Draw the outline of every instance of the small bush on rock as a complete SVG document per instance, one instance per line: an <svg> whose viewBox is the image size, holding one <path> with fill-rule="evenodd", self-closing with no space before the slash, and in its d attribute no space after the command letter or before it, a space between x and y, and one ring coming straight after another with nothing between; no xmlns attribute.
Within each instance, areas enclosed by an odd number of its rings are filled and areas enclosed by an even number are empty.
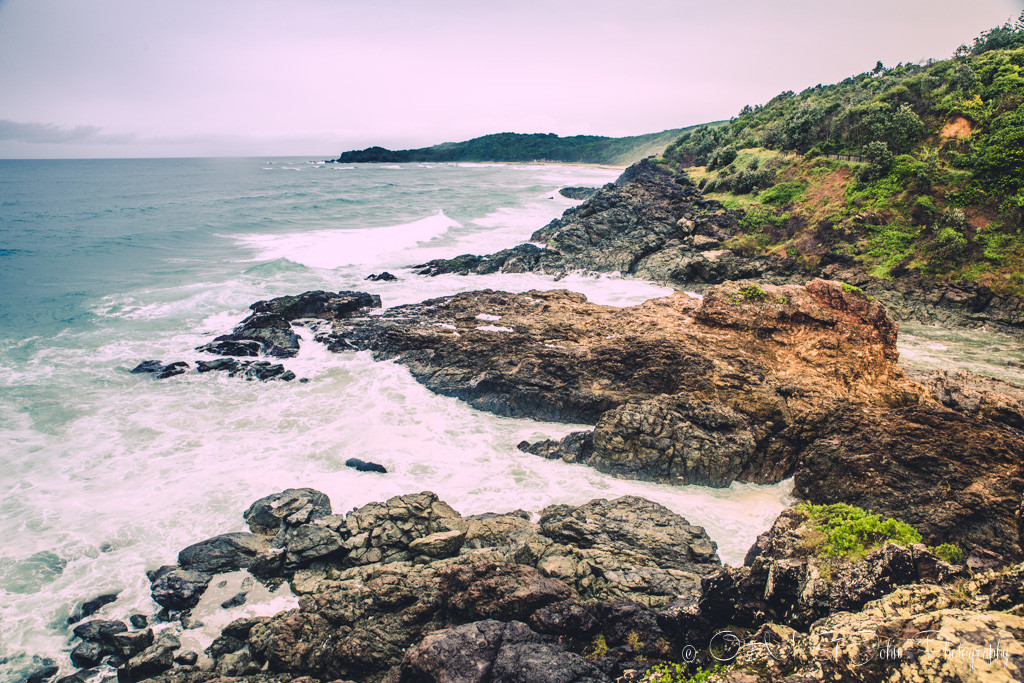
<svg viewBox="0 0 1024 683"><path fill-rule="evenodd" d="M878 547L890 542L906 545L922 542L922 535L905 523L892 519L884 519L875 514L857 507L846 504L821 505L803 504L798 508L810 517L812 525L822 532L826 537L819 550L820 554L826 557L855 559Z"/></svg>

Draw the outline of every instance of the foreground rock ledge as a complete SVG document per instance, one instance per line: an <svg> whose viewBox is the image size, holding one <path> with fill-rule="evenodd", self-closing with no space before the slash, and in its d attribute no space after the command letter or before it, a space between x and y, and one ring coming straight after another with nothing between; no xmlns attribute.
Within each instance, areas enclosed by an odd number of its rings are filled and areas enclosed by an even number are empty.
<svg viewBox="0 0 1024 683"><path fill-rule="evenodd" d="M163 581L167 574L189 572L209 583L222 573L246 567L262 581L289 581L300 598L300 607L271 616L234 618L203 653L184 651L181 630L190 620L188 608L167 610L131 630L122 622L94 620L75 628L77 666L118 665L118 680L169 683L320 683L350 681L370 683L586 683L637 682L651 664L686 660L708 668L724 657L730 666L715 681L902 680L1019 680L1024 670L1024 564L973 573L970 564L948 564L923 545L882 545L859 557L837 558L818 554L819 533L801 508L787 509L751 549L743 567L721 567L705 531L657 504L635 496L547 507L535 524L524 511L463 517L431 492L404 495L335 515L326 495L307 487L270 494L244 512L252 534L234 532L196 543L178 553L178 564L152 573L154 599L166 605L184 605L196 586ZM1000 640L1000 657L956 657L947 651L990 646ZM719 642L724 631L732 633L732 642Z"/></svg>

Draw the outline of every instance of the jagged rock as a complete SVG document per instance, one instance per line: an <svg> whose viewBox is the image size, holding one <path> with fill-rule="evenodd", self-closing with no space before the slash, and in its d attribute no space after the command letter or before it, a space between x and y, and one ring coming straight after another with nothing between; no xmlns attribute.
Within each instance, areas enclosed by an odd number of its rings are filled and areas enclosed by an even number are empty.
<svg viewBox="0 0 1024 683"><path fill-rule="evenodd" d="M379 274L371 274L364 278L364 280L375 281L396 281L398 278L392 274L386 271L384 271Z"/></svg>
<svg viewBox="0 0 1024 683"><path fill-rule="evenodd" d="M107 642L115 634L127 631L127 627L123 622L116 620L92 620L78 626L73 629L73 634L77 637L85 641L102 642Z"/></svg>
<svg viewBox="0 0 1024 683"><path fill-rule="evenodd" d="M573 638L589 638L599 629L599 623L592 615L574 600L566 600L550 604L535 611L529 618L529 623L531 627L540 633Z"/></svg>
<svg viewBox="0 0 1024 683"><path fill-rule="evenodd" d="M454 556L458 553L466 539L466 530L456 529L449 531L436 533L411 541L409 545L410 552L417 555L424 555L434 558L442 558Z"/></svg>
<svg viewBox="0 0 1024 683"><path fill-rule="evenodd" d="M182 569L209 574L229 572L248 567L255 556L269 547L269 542L267 538L254 534L242 532L235 532L214 537L187 547L178 553L178 564Z"/></svg>
<svg viewBox="0 0 1024 683"><path fill-rule="evenodd" d="M154 632L148 628L141 630L122 632L111 635L107 640L116 655L126 660L142 652L154 644Z"/></svg>
<svg viewBox="0 0 1024 683"><path fill-rule="evenodd" d="M331 514L331 502L325 494L310 488L287 489L279 493L272 494L256 501L242 515L254 534L273 534L283 527L287 528L300 525Z"/></svg>
<svg viewBox="0 0 1024 683"><path fill-rule="evenodd" d="M356 458L349 458L345 463L346 466L361 472L366 472L387 473L387 470L384 466L377 463L364 461Z"/></svg>
<svg viewBox="0 0 1024 683"><path fill-rule="evenodd" d="M118 683L132 683L146 679L172 668L174 664L174 651L180 648L181 644L178 638L168 632L164 631L156 639L154 643L142 652L128 660L125 664L118 669Z"/></svg>
<svg viewBox="0 0 1024 683"><path fill-rule="evenodd" d="M283 547L285 551L284 560L285 568L289 569L305 565L319 559L329 557L339 552L343 547L343 539L336 531L314 524L303 524L288 531L284 537Z"/></svg>
<svg viewBox="0 0 1024 683"><path fill-rule="evenodd" d="M110 649L102 643L93 641L83 641L76 646L70 653L70 658L73 665L83 669L91 668L98 665L106 655L111 653Z"/></svg>
<svg viewBox="0 0 1024 683"><path fill-rule="evenodd" d="M545 577L533 568L515 564L509 565L499 565L492 563L480 563L471 565L455 566L441 572L440 596L449 613L457 615L462 622L484 619L495 619L503 621L527 619L533 612L545 606L574 596L571 588L561 581Z"/></svg>
<svg viewBox="0 0 1024 683"><path fill-rule="evenodd" d="M52 660L46 659L41 662L41 666L33 671L27 676L26 683L41 683L54 677L59 672L59 668Z"/></svg>
<svg viewBox="0 0 1024 683"><path fill-rule="evenodd" d="M211 361L198 361L196 365L198 373L204 373L214 371L224 371L231 377L240 377L247 380L269 381L273 380L288 381L295 379L296 375L281 364L272 364L266 361L241 361L231 358L224 358Z"/></svg>
<svg viewBox="0 0 1024 683"><path fill-rule="evenodd" d="M578 547L612 552L633 553L649 558L660 567L703 573L716 570L721 566L715 543L710 540L702 527L690 525L685 519L659 504L634 496L625 496L611 501L599 499L578 507L562 505L549 506L542 511L540 522L541 533L559 542L574 544Z"/></svg>
<svg viewBox="0 0 1024 683"><path fill-rule="evenodd" d="M152 581L151 591L154 601L166 608L173 610L188 609L196 605L207 588L211 578L210 574L187 570L174 566L166 566L157 571Z"/></svg>
<svg viewBox="0 0 1024 683"><path fill-rule="evenodd" d="M394 497L383 503L372 503L352 511L347 516L345 522L349 537L344 543L349 550L346 563L354 565L411 560L415 556L408 547L413 540L426 537L439 532L460 531L465 532L468 526L460 515L430 491L419 494Z"/></svg>
<svg viewBox="0 0 1024 683"><path fill-rule="evenodd" d="M119 594L115 592L101 595L89 600L85 601L70 614L68 618L68 623L71 624L75 623L98 612L102 607L115 601Z"/></svg>
<svg viewBox="0 0 1024 683"><path fill-rule="evenodd" d="M222 355L258 355L252 351L280 358L294 357L299 351L299 337L291 328L291 320L314 318L332 321L338 320L369 308L380 308L380 296L357 292L340 292L310 291L297 296L287 296L254 303L250 308L254 312L242 321L230 334L218 336L211 343L197 347L197 350Z"/></svg>
<svg viewBox="0 0 1024 683"><path fill-rule="evenodd" d="M152 373L156 379L164 379L187 372L190 366L187 362L179 361L164 365L159 360L150 360L142 362L130 371L133 373Z"/></svg>

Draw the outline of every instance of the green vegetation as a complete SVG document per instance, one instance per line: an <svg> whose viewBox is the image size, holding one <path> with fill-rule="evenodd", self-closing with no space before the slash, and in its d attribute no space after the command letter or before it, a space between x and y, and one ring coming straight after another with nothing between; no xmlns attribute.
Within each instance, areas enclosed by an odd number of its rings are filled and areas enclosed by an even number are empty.
<svg viewBox="0 0 1024 683"><path fill-rule="evenodd" d="M697 127L690 127L645 135L616 138L597 136L581 136L562 137L552 134L525 134L507 133L493 134L461 142L449 142L425 148L393 151L380 147L342 153L337 161L344 163L377 162L395 163L410 162L517 162L540 161L628 165L648 156L660 154L672 141ZM725 122L705 125L713 127Z"/></svg>
<svg viewBox="0 0 1024 683"><path fill-rule="evenodd" d="M823 557L838 559L856 559L862 557L868 552L889 542L907 545L921 542L921 535L907 524L891 519L883 519L874 513L846 504L821 505L803 504L797 508L808 515L814 530L821 534L815 538L811 549Z"/></svg>
<svg viewBox="0 0 1024 683"><path fill-rule="evenodd" d="M641 682L646 683L703 683L714 675L724 673L725 667L720 665L709 669L698 668L692 673L688 673L689 669L686 665L674 663L666 663L656 665L647 671Z"/></svg>
<svg viewBox="0 0 1024 683"><path fill-rule="evenodd" d="M940 559L951 564L957 564L961 562L963 558L963 551L958 545L944 543L931 549L934 554Z"/></svg>
<svg viewBox="0 0 1024 683"><path fill-rule="evenodd" d="M589 659L599 659L607 655L609 648L605 636L602 634L598 634L593 637L590 647L587 650L585 656Z"/></svg>
<svg viewBox="0 0 1024 683"><path fill-rule="evenodd" d="M772 252L797 258L812 265L829 251L855 258L876 277L891 278L913 271L934 279L979 281L997 291L1024 294L1024 12L1017 21L986 31L947 60L875 68L833 85L817 85L798 93L785 91L763 106L748 106L726 125L698 127L678 137L659 160L674 170L684 169L708 196L746 213L729 247L745 253Z"/></svg>

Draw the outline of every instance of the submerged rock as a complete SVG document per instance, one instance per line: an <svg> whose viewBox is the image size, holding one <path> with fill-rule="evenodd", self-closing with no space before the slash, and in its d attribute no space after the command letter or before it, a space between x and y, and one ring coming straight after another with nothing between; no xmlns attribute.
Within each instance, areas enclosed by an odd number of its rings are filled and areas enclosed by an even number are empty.
<svg viewBox="0 0 1024 683"><path fill-rule="evenodd" d="M388 271L384 271L379 274L371 274L365 277L364 280L373 281L395 281L399 279Z"/></svg>
<svg viewBox="0 0 1024 683"><path fill-rule="evenodd" d="M351 458L345 461L346 466L361 472L366 472L387 473L388 471L384 466L377 463L365 461L355 458Z"/></svg>

